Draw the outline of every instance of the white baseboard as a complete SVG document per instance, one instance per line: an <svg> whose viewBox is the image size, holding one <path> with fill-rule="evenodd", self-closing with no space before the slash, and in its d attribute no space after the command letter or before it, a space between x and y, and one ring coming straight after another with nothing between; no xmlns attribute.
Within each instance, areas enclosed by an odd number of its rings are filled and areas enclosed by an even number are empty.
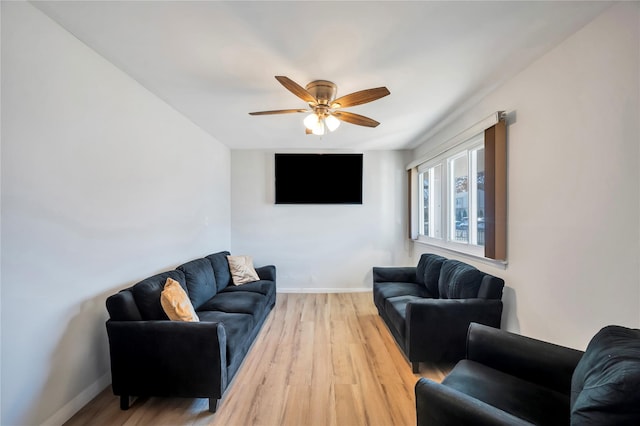
<svg viewBox="0 0 640 426"><path fill-rule="evenodd" d="M366 292L370 292L373 290L371 288L361 287L356 288L278 288L276 293L347 293Z"/></svg>
<svg viewBox="0 0 640 426"><path fill-rule="evenodd" d="M42 424L44 426L61 426L99 394L111 383L111 376L110 372L105 374L70 401L61 408Z"/></svg>

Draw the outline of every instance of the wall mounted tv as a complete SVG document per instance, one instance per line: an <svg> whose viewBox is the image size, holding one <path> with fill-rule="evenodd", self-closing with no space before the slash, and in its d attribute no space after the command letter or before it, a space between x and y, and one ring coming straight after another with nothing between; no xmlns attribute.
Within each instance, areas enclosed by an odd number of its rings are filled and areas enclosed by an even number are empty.
<svg viewBox="0 0 640 426"><path fill-rule="evenodd" d="M363 154L289 154L275 153L275 204L362 204L363 158Z"/></svg>

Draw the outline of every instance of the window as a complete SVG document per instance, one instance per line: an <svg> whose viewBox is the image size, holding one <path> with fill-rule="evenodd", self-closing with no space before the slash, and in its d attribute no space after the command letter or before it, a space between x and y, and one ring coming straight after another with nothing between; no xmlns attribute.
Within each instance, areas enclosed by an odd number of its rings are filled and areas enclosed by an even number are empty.
<svg viewBox="0 0 640 426"><path fill-rule="evenodd" d="M418 197L413 198L417 205L413 207L413 211L418 213L417 229L413 238L423 242L478 256L501 260L506 260L506 126L503 118L495 125L457 144L441 154L419 164L414 168L417 179Z"/></svg>
<svg viewBox="0 0 640 426"><path fill-rule="evenodd" d="M483 187L484 177L484 154L483 137L480 135L467 142L464 147L446 155L438 157L418 168L418 177L422 195L419 211L420 215L419 239L435 239L469 245L483 246L484 240L484 191ZM441 218L447 218L444 224Z"/></svg>
<svg viewBox="0 0 640 426"><path fill-rule="evenodd" d="M420 211L421 212L420 221L421 227L420 234L439 239L442 238L442 226L441 222L442 212L442 205L441 192L442 188L441 171L442 166L439 164L429 168L419 175L420 185L422 189L422 199Z"/></svg>

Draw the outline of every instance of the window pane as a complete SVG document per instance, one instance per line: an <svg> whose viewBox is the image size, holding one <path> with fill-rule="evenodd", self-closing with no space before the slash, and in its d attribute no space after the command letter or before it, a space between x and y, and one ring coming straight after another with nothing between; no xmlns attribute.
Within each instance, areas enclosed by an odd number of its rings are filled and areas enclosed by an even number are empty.
<svg viewBox="0 0 640 426"><path fill-rule="evenodd" d="M443 197L442 190L442 171L443 167L439 164L431 169L432 184L431 203L431 228L432 232L431 236L435 238L442 238L442 218L443 214L442 201Z"/></svg>
<svg viewBox="0 0 640 426"><path fill-rule="evenodd" d="M454 228L452 235L454 240L460 242L469 242L469 187L468 158L466 154L457 157L450 161L451 166L452 186L452 212L453 216L451 221Z"/></svg>
<svg viewBox="0 0 640 426"><path fill-rule="evenodd" d="M423 229L423 235L429 236L429 221L430 203L429 170L423 173L423 186L423 213L422 217Z"/></svg>
<svg viewBox="0 0 640 426"><path fill-rule="evenodd" d="M484 214L485 208L484 173L484 162L484 148L476 150L476 167L477 173L476 180L477 188L476 197L477 229L477 245L484 246L485 226Z"/></svg>

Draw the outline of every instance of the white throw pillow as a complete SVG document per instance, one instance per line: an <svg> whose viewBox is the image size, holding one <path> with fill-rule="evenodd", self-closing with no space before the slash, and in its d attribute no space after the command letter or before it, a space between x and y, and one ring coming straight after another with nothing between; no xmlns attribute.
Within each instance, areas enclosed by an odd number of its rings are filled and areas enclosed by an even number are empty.
<svg viewBox="0 0 640 426"><path fill-rule="evenodd" d="M227 256L228 261L233 283L237 286L243 284L256 281L260 279L254 268L252 258L251 256Z"/></svg>

